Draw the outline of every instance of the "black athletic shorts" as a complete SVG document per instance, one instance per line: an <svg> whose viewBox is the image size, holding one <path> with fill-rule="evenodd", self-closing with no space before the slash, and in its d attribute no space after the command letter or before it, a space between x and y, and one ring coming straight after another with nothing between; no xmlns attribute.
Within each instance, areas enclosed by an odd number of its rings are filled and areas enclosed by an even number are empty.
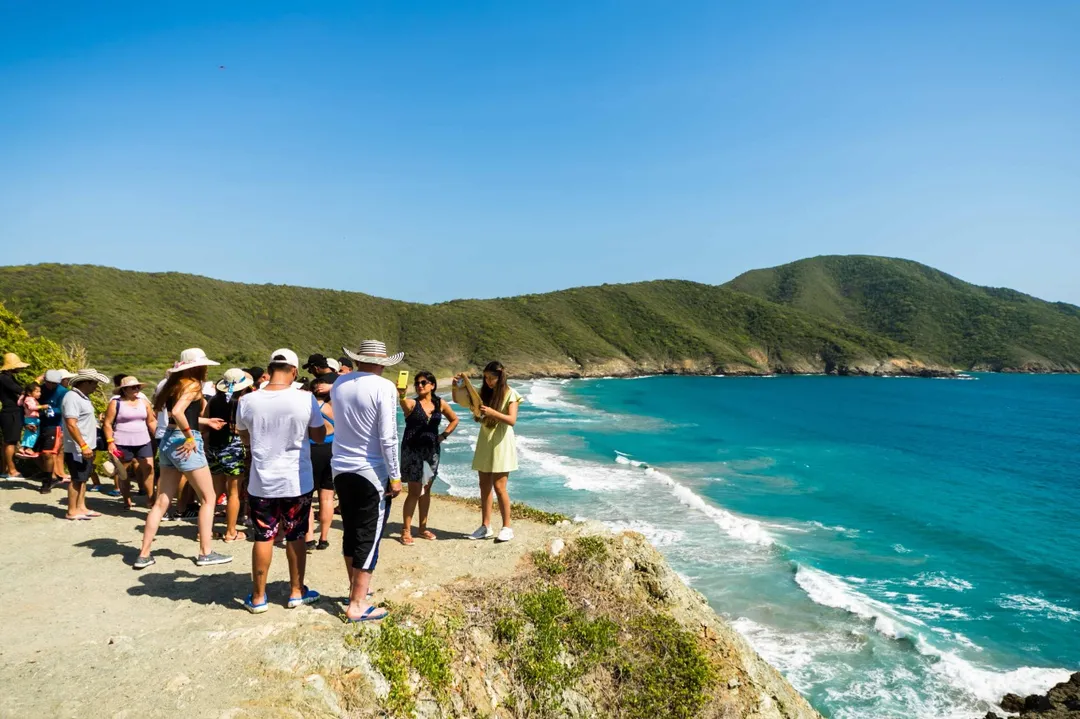
<svg viewBox="0 0 1080 719"><path fill-rule="evenodd" d="M42 426L39 433L37 442L35 446L35 450L43 454L59 454L61 448L62 436L62 432L59 426Z"/></svg>
<svg viewBox="0 0 1080 719"><path fill-rule="evenodd" d="M4 445L14 445L19 443L22 431L22 411L18 409L14 411L6 410L0 410L0 434L2 434L2 441Z"/></svg>
<svg viewBox="0 0 1080 719"><path fill-rule="evenodd" d="M77 458L66 452L64 458L66 467L71 477L72 484L84 483L89 481L94 469L94 463L93 458L86 460L81 455Z"/></svg>
<svg viewBox="0 0 1080 719"><path fill-rule="evenodd" d="M316 490L328 490L333 491L335 488L331 465L333 443L324 444L311 444L310 449L310 455L313 471L314 486Z"/></svg>
<svg viewBox="0 0 1080 719"><path fill-rule="evenodd" d="M386 496L386 484L371 471L363 473L342 473L333 478L344 529L342 541L343 555L351 558L353 568L373 572L378 561L379 545L390 513L391 499Z"/></svg>

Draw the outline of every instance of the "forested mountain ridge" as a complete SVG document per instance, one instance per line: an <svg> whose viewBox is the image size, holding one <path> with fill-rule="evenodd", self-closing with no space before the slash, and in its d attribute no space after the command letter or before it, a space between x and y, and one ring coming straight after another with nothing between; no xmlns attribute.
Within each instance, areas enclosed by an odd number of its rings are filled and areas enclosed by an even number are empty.
<svg viewBox="0 0 1080 719"><path fill-rule="evenodd" d="M823 256L744 273L724 286L836 322L890 338L922 354L961 369L1005 371L1080 371L1080 307L1065 303L1052 303L1009 289L977 286L927 266L909 260L868 256Z"/></svg>
<svg viewBox="0 0 1080 719"><path fill-rule="evenodd" d="M727 288L684 281L661 281L589 287L500 299L454 301L430 305L389 300L358 293L277 285L249 285L178 273L142 273L97 266L46 264L0 268L0 301L19 314L28 329L56 341L83 343L98 366L113 371L160 373L185 347L199 346L225 365L261 364L272 349L287 345L302 355L318 351L332 354L369 336L384 339L391 348L405 350L408 366L444 372L481 366L493 358L505 362L514 375L591 376L668 372L711 373L830 372L840 374L935 374L948 369L889 338Z"/></svg>

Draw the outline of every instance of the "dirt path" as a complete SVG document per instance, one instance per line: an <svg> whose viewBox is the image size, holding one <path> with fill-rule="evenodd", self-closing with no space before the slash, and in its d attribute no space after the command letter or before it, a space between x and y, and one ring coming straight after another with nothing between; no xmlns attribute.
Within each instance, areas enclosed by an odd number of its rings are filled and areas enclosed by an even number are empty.
<svg viewBox="0 0 1080 719"><path fill-rule="evenodd" d="M298 665L298 651L336 651L347 628L339 618L347 586L340 550L340 523L336 521L329 549L308 555L307 584L325 596L317 605L286 610L287 565L283 549L275 552L269 587L271 611L255 616L243 610L242 600L250 591L250 544L215 544L218 550L235 555L233 563L204 569L194 566L196 528L193 522L164 523L154 544L157 565L138 573L129 566L138 550L146 510L123 511L119 500L91 494L90 507L106 515L92 521L64 521L64 494L60 489L44 497L23 480L2 480L0 486L0 670L0 717L246 717L279 716L282 688L266 678L267 664L286 670ZM431 527L441 539L405 547L399 543L400 501L396 503L373 583L377 600L418 603L438 601L440 587L460 577L510 573L525 553L544 546L566 528L516 521L517 538L512 543L473 542L464 537L479 524L476 508L434 497Z"/></svg>

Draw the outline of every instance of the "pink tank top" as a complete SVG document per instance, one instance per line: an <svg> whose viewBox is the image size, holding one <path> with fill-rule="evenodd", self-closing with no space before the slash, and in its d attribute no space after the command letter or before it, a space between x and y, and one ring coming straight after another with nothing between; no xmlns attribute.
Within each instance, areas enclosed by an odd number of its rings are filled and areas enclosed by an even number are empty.
<svg viewBox="0 0 1080 719"><path fill-rule="evenodd" d="M124 401L118 401L116 420L114 431L114 438L117 446L141 446L150 442L150 436L146 421L147 417L147 410L145 405L141 400L135 404Z"/></svg>

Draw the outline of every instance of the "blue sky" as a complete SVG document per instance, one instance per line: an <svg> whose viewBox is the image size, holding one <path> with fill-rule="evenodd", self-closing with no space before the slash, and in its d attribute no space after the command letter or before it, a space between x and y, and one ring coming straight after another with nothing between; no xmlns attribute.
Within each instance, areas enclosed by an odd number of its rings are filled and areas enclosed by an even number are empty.
<svg viewBox="0 0 1080 719"><path fill-rule="evenodd" d="M981 284L1009 286L1049 299L1080 303L1080 2L599 2L49 3L0 1L0 263L87 262L143 270L187 271L231 280L331 287L419 301L506 295L592 284L674 277L719 284L746 270L819 254L862 253L909 257Z"/></svg>

